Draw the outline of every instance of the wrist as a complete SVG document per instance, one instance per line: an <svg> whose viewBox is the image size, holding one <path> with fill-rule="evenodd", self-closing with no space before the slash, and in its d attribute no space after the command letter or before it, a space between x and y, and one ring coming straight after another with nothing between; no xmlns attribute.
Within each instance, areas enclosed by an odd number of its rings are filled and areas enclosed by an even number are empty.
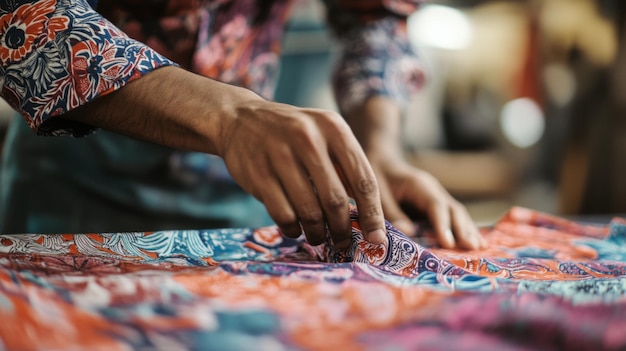
<svg viewBox="0 0 626 351"><path fill-rule="evenodd" d="M401 111L399 105L393 100L387 97L381 96L373 96L364 101L363 104L348 112L345 117L360 144L371 163L380 164L387 164L391 163L396 164L403 163L403 157L400 128L401 124Z"/></svg>
<svg viewBox="0 0 626 351"><path fill-rule="evenodd" d="M245 121L245 116L254 115L255 111L259 110L268 102L255 93L247 89L218 82L214 82L221 85L218 102L215 106L208 114L212 122L210 123L211 129L207 131L215 142L215 148L214 152L217 156L224 157L236 132Z"/></svg>
<svg viewBox="0 0 626 351"><path fill-rule="evenodd" d="M165 67L156 70L110 94L106 95L66 113L63 117L143 140L183 150L204 152L222 156L229 139L229 135L237 124L239 110L244 106L251 105L251 101L265 101L259 96L248 90L223 83L174 67Z"/></svg>

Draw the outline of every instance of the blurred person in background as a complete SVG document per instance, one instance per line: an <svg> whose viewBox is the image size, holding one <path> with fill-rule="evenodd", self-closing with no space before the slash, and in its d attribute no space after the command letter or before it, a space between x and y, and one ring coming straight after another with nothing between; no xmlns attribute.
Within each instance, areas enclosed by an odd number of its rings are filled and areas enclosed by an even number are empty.
<svg viewBox="0 0 626 351"><path fill-rule="evenodd" d="M266 129L274 134L256 135L267 131L248 121L247 128L238 127L237 152L225 153L218 147L195 147L193 135L187 141L183 132L176 142L165 141L178 130L156 130L151 118L168 110L181 112L179 104L196 104L197 86L186 87L197 76L184 76L169 60L186 70L212 79L205 107L247 95L242 89L229 94L235 85L251 90L268 100L272 98L278 73L281 40L293 1L285 0L141 1L137 0L90 2L57 2L49 0L3 4L3 16L13 15L13 22L4 23L3 78L3 97L22 112L29 125L15 119L7 134L2 160L0 233L80 233L228 227L253 227L271 225L273 219L288 236L299 236L302 226L312 244L320 243L325 219L331 231L344 228L336 219L348 220L342 194L330 194L340 201L321 199L329 190L300 181L307 178L316 183L318 175L310 167L303 171L302 159L286 160L287 169L254 169L263 155L256 140L279 136L284 125ZM377 181L380 199L355 200L364 218L360 203L380 202L386 219L406 233L415 233L412 220L401 208L406 205L428 216L442 247L479 248L483 241L468 213L433 177L404 161L400 142L401 115L410 93L419 87L423 72L409 44L405 25L406 17L418 7L418 0L325 0L328 24L344 48L332 78L338 107L362 147ZM9 41L9 35L14 35L19 20L49 32L29 42L28 34L22 44L35 45L45 40L70 40L73 59L70 76L77 96L61 96L67 86L58 86L55 91L45 91L24 102L18 94L34 94L33 81L51 82L66 69L41 53L28 62L19 49L20 35ZM277 115L304 114L300 117L321 125L327 113L272 103L267 113L269 122ZM336 167L342 157L358 163L359 153L347 146L336 155L329 155ZM262 195L276 185L275 193L285 194L278 203L288 203L286 212ZM43 138L36 135L71 134L78 137L90 133L94 126L108 129L83 138ZM144 107L135 94L165 104L159 112ZM11 76L10 61L23 58L22 77ZM107 38L100 41L76 41L72 35L92 35L91 31ZM155 53L128 40L100 15L132 38L153 48ZM135 115L143 115L141 126L132 126L124 121ZM337 176L344 176L348 189L355 176L339 170ZM279 172L279 182L256 178ZM36 114L43 109L62 118L49 118ZM54 106L63 98L76 99L59 108ZM113 132L118 132L157 143L140 141ZM213 152L222 157L182 149ZM286 140L296 140L298 135L283 135ZM332 145L332 133L322 136ZM313 197L314 207L302 202ZM121 89L125 84L137 78L138 82ZM107 94L115 89L126 94ZM107 80L116 82L107 89ZM176 98L162 92L171 91Z"/></svg>

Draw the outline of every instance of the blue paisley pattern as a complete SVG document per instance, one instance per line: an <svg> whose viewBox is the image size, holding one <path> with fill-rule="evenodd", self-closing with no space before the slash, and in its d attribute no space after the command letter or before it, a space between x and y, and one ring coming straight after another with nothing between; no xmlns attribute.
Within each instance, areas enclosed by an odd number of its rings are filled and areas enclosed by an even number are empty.
<svg viewBox="0 0 626 351"><path fill-rule="evenodd" d="M626 261L601 259L590 248L616 244L624 230L624 221L616 220L608 227L586 227L516 207L494 227L483 230L490 246L482 251L454 251L419 245L388 224L388 245L372 245L363 239L356 212L351 213L353 242L347 250L337 250L328 243L313 248L302 238L286 239L276 227L133 233L51 234L0 235L0 319L12 322L0 324L0 343L7 350L53 349L162 350L325 350L329 349L364 350L515 350L548 349L617 350L626 348ZM550 251L555 258L525 257L528 251L514 243L521 237L527 245ZM582 250L579 241L589 244Z"/></svg>

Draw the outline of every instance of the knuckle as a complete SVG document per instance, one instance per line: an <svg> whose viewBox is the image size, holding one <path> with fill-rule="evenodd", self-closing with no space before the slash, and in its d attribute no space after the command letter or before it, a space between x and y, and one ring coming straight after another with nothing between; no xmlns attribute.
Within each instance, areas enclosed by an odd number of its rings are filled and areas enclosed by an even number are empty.
<svg viewBox="0 0 626 351"><path fill-rule="evenodd" d="M273 154L274 158L271 160L278 160L282 161L289 160L293 158L292 150L286 145L280 145L273 150Z"/></svg>
<svg viewBox="0 0 626 351"><path fill-rule="evenodd" d="M322 115L325 122L329 124L334 126L338 126L344 122L344 120L341 115L333 111L322 111Z"/></svg>
<svg viewBox="0 0 626 351"><path fill-rule="evenodd" d="M314 127L314 123L308 118L305 117L307 116L301 116L301 118L297 118L292 120L291 124L292 130L293 128L296 132L307 133Z"/></svg>
<svg viewBox="0 0 626 351"><path fill-rule="evenodd" d="M321 145L321 138L319 133L313 125L312 127L309 123L305 123L301 128L296 129L294 136L300 147L310 149L314 149Z"/></svg>
<svg viewBox="0 0 626 351"><path fill-rule="evenodd" d="M312 152L316 152L320 153L321 148L320 150L319 148L323 145L322 139L318 136L309 134L309 135L304 136L299 140L300 146L304 149L309 150Z"/></svg>
<svg viewBox="0 0 626 351"><path fill-rule="evenodd" d="M449 205L453 212L463 212L464 210L464 206L456 200L452 199L449 201Z"/></svg>
<svg viewBox="0 0 626 351"><path fill-rule="evenodd" d="M255 173L258 177L258 179L266 179L272 177L273 172L272 171L269 164L265 162L258 162L254 165L254 169Z"/></svg>
<svg viewBox="0 0 626 351"><path fill-rule="evenodd" d="M415 172L416 175L421 178L424 179L432 181L436 180L436 179L431 173L426 171L422 169L416 169Z"/></svg>
<svg viewBox="0 0 626 351"><path fill-rule="evenodd" d="M327 208L331 211L335 211L343 209L348 207L348 198L338 192L334 192L329 198L325 200L326 209Z"/></svg>
<svg viewBox="0 0 626 351"><path fill-rule="evenodd" d="M427 186L430 187L438 189L440 188L440 184L438 180L431 174L430 173L423 170L417 170L415 175L418 180Z"/></svg>
<svg viewBox="0 0 626 351"><path fill-rule="evenodd" d="M365 195L370 195L374 193L377 189L377 184L375 179L371 178L367 177L369 178L364 178L358 181L357 186L357 190L360 194Z"/></svg>
<svg viewBox="0 0 626 351"><path fill-rule="evenodd" d="M306 116L301 114L296 114L294 118L290 118L285 121L284 122L285 129L290 133L294 134L299 135L299 133L307 133L308 130L310 130L312 124Z"/></svg>
<svg viewBox="0 0 626 351"><path fill-rule="evenodd" d="M351 129L342 116L335 112L329 111L325 116L326 125L331 128L333 132L337 137L342 138L352 137L353 134Z"/></svg>
<svg viewBox="0 0 626 351"><path fill-rule="evenodd" d="M323 126L331 126L336 125L344 121L343 117L338 113L334 111L323 109L315 108L311 108L313 109L309 109L310 114Z"/></svg>
<svg viewBox="0 0 626 351"><path fill-rule="evenodd" d="M317 224L323 222L324 219L322 211L316 206L308 205L303 207L303 209L299 212L299 216L301 221L306 224Z"/></svg>
<svg viewBox="0 0 626 351"><path fill-rule="evenodd" d="M369 206L363 209L359 209L359 216L361 219L365 218L371 220L373 224L377 219L382 216L381 210L378 207L374 206Z"/></svg>
<svg viewBox="0 0 626 351"><path fill-rule="evenodd" d="M430 203L428 207L431 211L436 212L444 212L449 210L448 206L443 201L436 199Z"/></svg>

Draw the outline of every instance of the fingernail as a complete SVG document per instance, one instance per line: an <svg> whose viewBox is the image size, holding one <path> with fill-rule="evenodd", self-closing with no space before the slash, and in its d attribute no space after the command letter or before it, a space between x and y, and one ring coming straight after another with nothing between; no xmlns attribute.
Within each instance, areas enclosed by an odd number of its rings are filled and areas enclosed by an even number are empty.
<svg viewBox="0 0 626 351"><path fill-rule="evenodd" d="M370 243L377 244L381 244L385 243L386 238L386 234L384 230L380 229L375 229L377 230L372 231L367 234L367 239Z"/></svg>
<svg viewBox="0 0 626 351"><path fill-rule="evenodd" d="M445 239L447 243L446 247L447 246L449 248L454 248L455 244L454 236L452 231L451 229L447 229L446 231L445 229Z"/></svg>

